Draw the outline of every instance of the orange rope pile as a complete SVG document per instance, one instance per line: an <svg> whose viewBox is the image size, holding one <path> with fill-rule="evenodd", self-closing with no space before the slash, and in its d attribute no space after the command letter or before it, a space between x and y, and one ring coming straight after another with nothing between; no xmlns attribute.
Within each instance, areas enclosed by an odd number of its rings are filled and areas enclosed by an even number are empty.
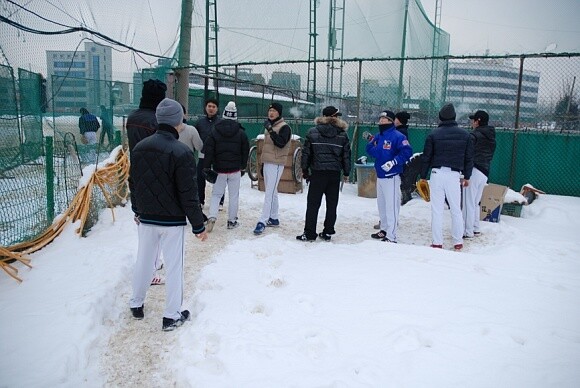
<svg viewBox="0 0 580 388"><path fill-rule="evenodd" d="M64 229L68 223L81 221L76 233L81 234L88 216L91 202L92 190L95 184L101 189L114 217L114 199L126 200L128 194L127 181L129 173L129 160L125 149L120 149L117 155L115 163L100 167L92 174L86 185L80 188L66 211L55 219L52 225L39 236L33 240L17 244L7 248L0 246L0 268L17 281L23 281L18 276L18 269L9 263L15 260L31 268L30 261L25 255L40 250L54 240ZM110 187L108 191L105 186Z"/></svg>

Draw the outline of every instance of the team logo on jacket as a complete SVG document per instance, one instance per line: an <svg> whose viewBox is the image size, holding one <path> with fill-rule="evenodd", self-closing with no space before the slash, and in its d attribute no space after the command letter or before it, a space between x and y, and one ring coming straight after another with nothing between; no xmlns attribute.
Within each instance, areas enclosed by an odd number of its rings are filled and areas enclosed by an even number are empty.
<svg viewBox="0 0 580 388"><path fill-rule="evenodd" d="M402 141L402 144L405 145L409 145L409 143L407 139L406 139Z"/></svg>
<svg viewBox="0 0 580 388"><path fill-rule="evenodd" d="M391 148L391 142L388 140L384 140L383 147L383 149L388 150L392 149Z"/></svg>

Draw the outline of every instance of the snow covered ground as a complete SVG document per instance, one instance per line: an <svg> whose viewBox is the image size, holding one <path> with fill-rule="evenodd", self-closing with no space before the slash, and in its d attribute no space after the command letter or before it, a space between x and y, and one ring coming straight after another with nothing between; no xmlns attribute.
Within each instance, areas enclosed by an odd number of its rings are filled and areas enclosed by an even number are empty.
<svg viewBox="0 0 580 388"><path fill-rule="evenodd" d="M136 230L129 207L115 209L115 223L110 211L102 211L101 220L85 238L76 237L73 224L54 243L31 256L34 269L21 268L22 284L0 275L0 353L5 358L0 365L0 387L79 386L292 387L578 387L580 377L580 198L543 195L524 209L522 218L502 216L499 223L484 223L481 237L466 241L464 252L430 249L430 205L417 198L402 207L398 245L371 240L372 225L378 221L375 200L357 197L356 185L346 184L340 198L337 234L331 242L302 243L294 239L302 232L307 193L281 194L281 228L268 228L263 236L252 235L264 196L244 177L241 190L240 229L226 230L226 214L221 211L215 228L206 243L189 236L186 243L186 307L192 311L193 319L174 332L161 332L164 286L152 286L145 305L145 320L132 321L128 307L137 242ZM322 224L324 205L318 218ZM449 214L445 225L449 236Z"/></svg>

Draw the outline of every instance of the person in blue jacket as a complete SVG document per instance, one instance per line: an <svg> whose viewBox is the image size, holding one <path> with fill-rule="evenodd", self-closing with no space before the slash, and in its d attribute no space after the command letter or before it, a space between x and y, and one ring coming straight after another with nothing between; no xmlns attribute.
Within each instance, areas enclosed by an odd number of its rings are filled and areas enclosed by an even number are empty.
<svg viewBox="0 0 580 388"><path fill-rule="evenodd" d="M401 203L401 193L400 188L401 180L400 175L403 171L405 163L409 160L413 153L412 149L406 137L400 132L396 130L394 123L395 113L389 110L384 110L379 117L379 133L367 139L366 152L375 159L374 165L377 177L377 201L381 230L376 233L370 234L372 238L383 241L396 243L399 214Z"/></svg>

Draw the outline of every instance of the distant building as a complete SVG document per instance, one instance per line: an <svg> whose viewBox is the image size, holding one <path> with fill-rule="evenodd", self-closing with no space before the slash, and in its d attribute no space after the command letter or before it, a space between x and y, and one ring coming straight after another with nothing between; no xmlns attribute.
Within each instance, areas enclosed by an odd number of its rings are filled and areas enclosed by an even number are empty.
<svg viewBox="0 0 580 388"><path fill-rule="evenodd" d="M295 73L291 72L273 71L268 83L270 86L274 86L285 90L294 92L296 96L299 96L299 92L301 89L301 76Z"/></svg>
<svg viewBox="0 0 580 388"><path fill-rule="evenodd" d="M112 76L112 49L92 42L85 42L84 51L46 51L48 79L48 88L49 98L52 97L53 105L49 104L48 110L54 106L55 112L66 112L77 113L81 107L85 107L94 113L101 104L108 105L111 98Z"/></svg>
<svg viewBox="0 0 580 388"><path fill-rule="evenodd" d="M236 68L223 68L223 70L227 75L230 80L219 80L219 86L221 86L239 90L262 92L265 84L265 80L262 74L253 72L251 68L238 68L236 73ZM237 78L237 82L233 81Z"/></svg>
<svg viewBox="0 0 580 388"><path fill-rule="evenodd" d="M515 118L515 110L517 95L519 75L519 67L515 67L510 59L486 59L461 62L449 62L447 85L447 100L455 105L458 120L467 120L469 114L479 109L485 110L489 113L491 122L497 125L513 125ZM520 121L534 123L536 119L540 73L524 69L522 81L522 89L520 107Z"/></svg>

